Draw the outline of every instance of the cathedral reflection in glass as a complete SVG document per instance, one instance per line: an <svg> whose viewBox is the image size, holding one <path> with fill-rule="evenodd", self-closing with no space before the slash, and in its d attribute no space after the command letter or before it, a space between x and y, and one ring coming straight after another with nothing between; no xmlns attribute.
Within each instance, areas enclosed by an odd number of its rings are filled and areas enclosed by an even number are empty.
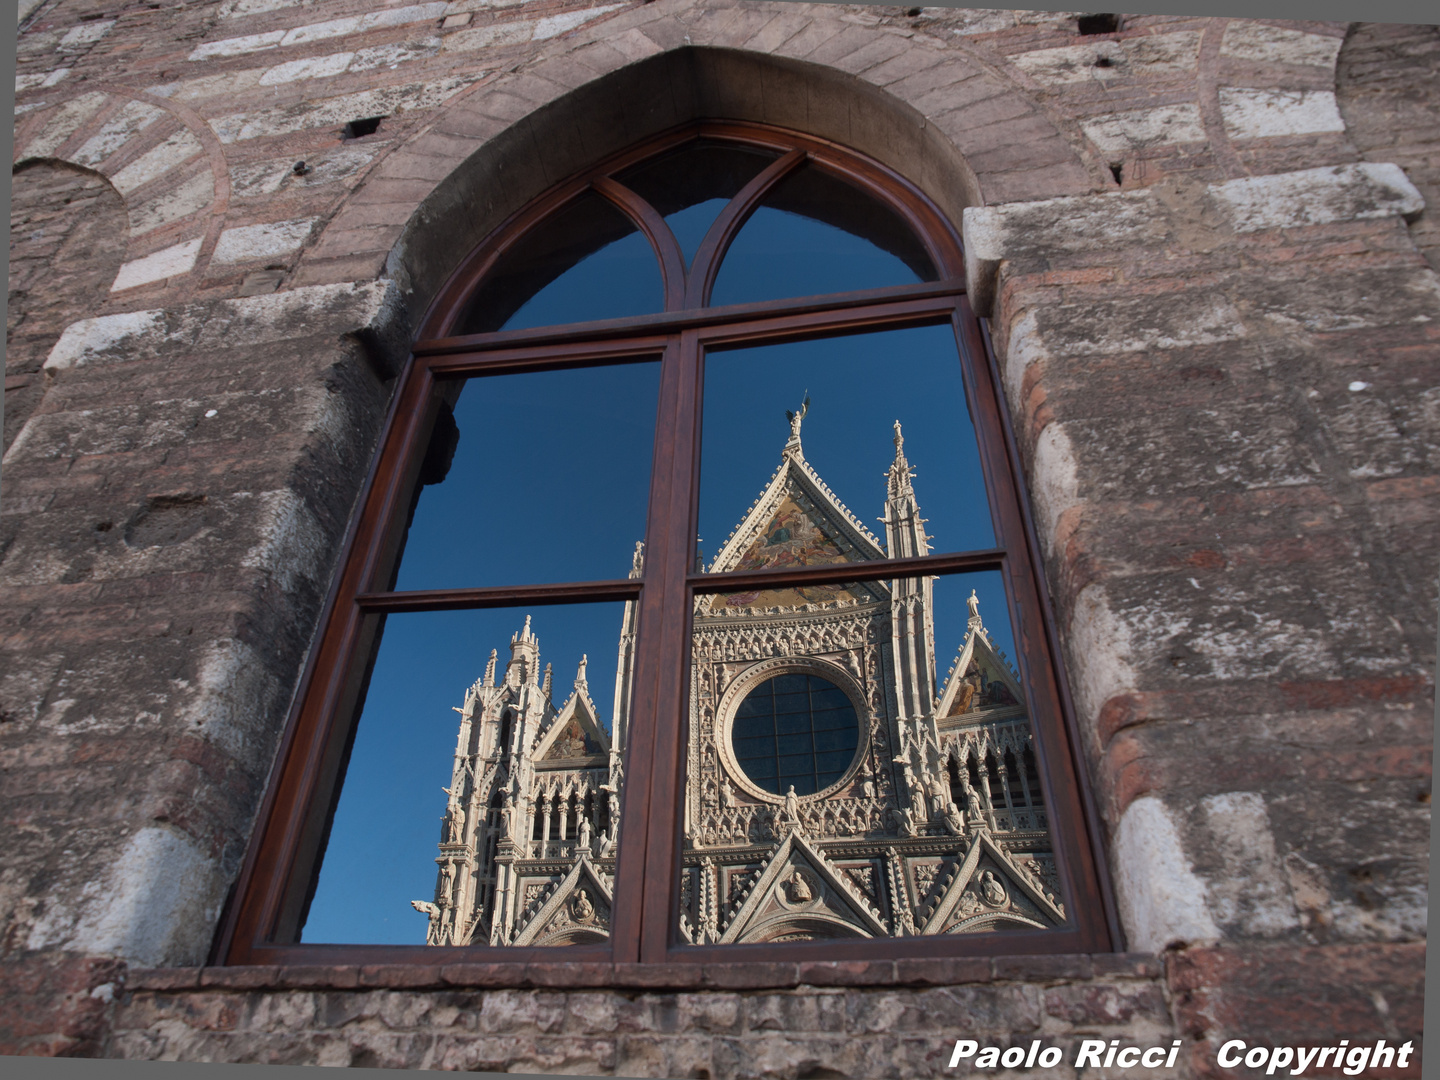
<svg viewBox="0 0 1440 1080"><path fill-rule="evenodd" d="M996 574L871 578L695 596L682 862L675 930L682 943L720 944L967 933L1065 925L1041 783L1020 679L981 620L979 589L1003 599ZM556 945L603 941L609 931L635 636L635 605L626 604L620 632L614 695L603 717L581 661L572 689L558 690L538 648L544 615L529 616L464 697L433 898L413 903L428 918L429 944ZM778 468L705 572L863 564L930 553L901 427L896 422L885 493L883 540L865 527L810 465L801 440L804 412L792 413ZM966 615L948 674L937 673L937 625L957 628L961 608ZM642 572L643 553L637 547L631 574Z"/></svg>

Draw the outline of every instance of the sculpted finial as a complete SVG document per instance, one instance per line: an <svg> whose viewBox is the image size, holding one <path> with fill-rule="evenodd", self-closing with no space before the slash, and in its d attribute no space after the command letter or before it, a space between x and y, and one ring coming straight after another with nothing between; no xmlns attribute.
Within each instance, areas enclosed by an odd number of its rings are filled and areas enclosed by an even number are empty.
<svg viewBox="0 0 1440 1080"><path fill-rule="evenodd" d="M808 412L810 400L807 390L801 409L797 412L786 411L787 419L790 425L791 433L789 442L787 446L799 444L802 421Z"/></svg>
<svg viewBox="0 0 1440 1080"><path fill-rule="evenodd" d="M888 483L888 497L894 499L908 496L913 497L914 492L911 482L912 472L904 451L904 438L901 423L898 419L893 422L895 455L887 473Z"/></svg>

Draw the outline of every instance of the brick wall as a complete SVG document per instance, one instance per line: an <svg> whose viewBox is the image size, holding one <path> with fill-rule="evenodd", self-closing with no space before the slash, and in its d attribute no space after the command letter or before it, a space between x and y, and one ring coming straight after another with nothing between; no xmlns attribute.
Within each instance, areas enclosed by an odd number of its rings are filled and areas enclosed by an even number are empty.
<svg viewBox="0 0 1440 1080"><path fill-rule="evenodd" d="M1436 600L1437 287L1430 241L1435 53L1419 29L1128 16L1115 34L1080 36L1072 18L1036 13L731 2L362 5L248 0L130 9L67 0L36 9L19 40L16 212L48 215L43 237L12 231L12 330L0 518L0 799L7 838L0 870L0 1048L15 1052L742 1076L928 1075L953 1038L1186 1037L1188 1074L1210 1073L1219 1037L1268 1042L1417 1036L1422 975ZM765 121L836 139L900 169L966 228L973 298L992 319L1130 948L1156 955L889 973L893 987L847 986L844 973L788 972L765 991L714 983L565 991L539 970L499 989L484 972L198 970L237 867L412 322L456 263L497 221L571 171L651 133L700 115ZM346 139L346 121L384 115L375 134Z"/></svg>
<svg viewBox="0 0 1440 1080"><path fill-rule="evenodd" d="M128 957L205 956L221 902L239 864L295 678L294 662L303 656L372 443L385 390L356 342L339 337L379 295L374 286L300 294L196 304L151 314L102 317L68 331L47 359L48 390L5 458L6 534L5 796L7 809L4 946L11 954L99 946ZM106 888L97 891L96 867L106 867Z"/></svg>

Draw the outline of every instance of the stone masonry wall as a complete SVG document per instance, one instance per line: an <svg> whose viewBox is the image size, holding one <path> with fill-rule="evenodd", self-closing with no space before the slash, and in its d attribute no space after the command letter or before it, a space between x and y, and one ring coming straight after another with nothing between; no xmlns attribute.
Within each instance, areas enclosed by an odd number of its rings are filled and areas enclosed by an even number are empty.
<svg viewBox="0 0 1440 1080"><path fill-rule="evenodd" d="M1392 162L1401 165L1431 207L1440 199L1440 124L1432 106L1440 87L1440 27L1432 25L1360 24L1353 28L1341 50L1337 70L1337 102L1356 147L1367 160ZM1433 215L1422 215L1411 225L1415 243L1425 252L1431 268L1440 271L1440 229Z"/></svg>
<svg viewBox="0 0 1440 1080"><path fill-rule="evenodd" d="M36 161L18 169L13 178L11 204L11 257L7 320L4 444L7 448L44 393L43 362L67 325L112 283L124 254L125 223L123 198L102 176L72 166Z"/></svg>
<svg viewBox="0 0 1440 1080"><path fill-rule="evenodd" d="M930 1075L954 1039L1184 1038L1183 1074L1210 1075L1221 1038L1274 1044L1418 1037L1423 977L1440 481L1440 288L1433 270L1435 55L1429 30L1126 15L1115 33L1081 35L1074 14L712 0L366 3L355 0L217 0L180 5L51 0L29 8L18 43L15 208L46 227L12 231L12 329L0 523L0 1052L726 1076ZM902 171L965 229L971 300L990 320L1028 482L1128 954L868 968L781 965L744 990L724 966L690 975L553 968L226 969L201 967L249 836L293 692L414 323L458 259L509 213L579 167L654 132L702 116L777 123L834 139ZM377 117L378 131L355 138L348 122Z"/></svg>
<svg viewBox="0 0 1440 1080"><path fill-rule="evenodd" d="M1112 867L1131 947L1159 950L1186 942L1185 970L1226 982L1233 964L1293 965L1296 947L1308 958L1282 985L1319 990L1334 978L1312 969L1331 946L1376 943L1367 963L1399 964L1425 928L1430 786L1428 764L1435 571L1420 532L1433 527L1432 481L1418 478L1432 443L1435 355L1430 318L1438 292L1403 224L1420 199L1399 170L1351 167L1035 203L966 212L968 252L993 258L1000 269L994 312L1010 399L1032 464L1032 488L1073 669L1081 714L1097 718L1086 734L1111 834ZM1202 996L1232 1016L1211 1033L1301 1031L1311 1022L1292 994L1243 979ZM1419 991L1417 967L1376 992ZM1143 299L1113 295L1119 280L1143 281Z"/></svg>
<svg viewBox="0 0 1440 1080"><path fill-rule="evenodd" d="M262 1062L677 1077L891 1077L942 1074L957 1036L1004 1044L1034 1039L1065 1048L1068 1061L1078 1035L1135 1038L1168 1045L1174 1031L1156 961L1150 957L1067 957L1039 979L1003 963L969 962L961 985L884 988L842 986L730 991L720 965L710 972L709 987L680 992L549 989L477 989L474 972L428 973L433 989L338 988L332 973L311 971L296 985L262 995L219 989L217 976L202 990L195 972L139 973L115 1010L109 1050L117 1056Z"/></svg>

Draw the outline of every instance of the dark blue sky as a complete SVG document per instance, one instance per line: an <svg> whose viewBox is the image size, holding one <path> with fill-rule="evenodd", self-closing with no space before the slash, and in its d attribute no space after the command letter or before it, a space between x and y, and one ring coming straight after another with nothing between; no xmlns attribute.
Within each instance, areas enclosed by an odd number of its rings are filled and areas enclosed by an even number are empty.
<svg viewBox="0 0 1440 1080"><path fill-rule="evenodd" d="M917 283L920 279L899 259L866 240L830 225L768 206L759 206L732 241L712 289L711 304L717 306Z"/></svg>
<svg viewBox="0 0 1440 1080"><path fill-rule="evenodd" d="M645 363L471 379L461 395L454 414L461 434L446 482L422 489L397 581L397 589L447 588L623 578L629 574L634 544L644 538L658 391L659 363Z"/></svg>
<svg viewBox="0 0 1440 1080"><path fill-rule="evenodd" d="M422 490L397 581L397 589L487 586L625 577L635 541L643 538L655 427L658 363L636 364L470 380L455 409L461 438L447 480ZM714 353L706 361L700 514L701 548L710 559L771 477L789 432L784 410L799 408L807 390L813 402L802 432L807 459L838 496L881 540L886 471L893 457L892 423L902 421L919 502L938 552L982 548L993 543L952 330L943 325ZM589 653L589 687L606 725L611 718L621 603L394 615L387 622L303 940L309 942L424 943L425 920L408 902L434 896L436 848L455 748L459 706L494 648L504 669L509 640L530 613L544 663L554 663L556 706L569 694L581 653ZM917 278L900 260L839 229L764 207L743 228L720 275L715 302L722 303L914 282ZM507 325L534 326L659 311L658 271L643 239L633 234L597 252L542 290ZM935 586L938 673L942 678L965 632L965 597L976 586L992 641L1014 657L998 573L943 577ZM682 244L691 254L719 207L717 200L671 216Z"/></svg>
<svg viewBox="0 0 1440 1080"><path fill-rule="evenodd" d="M661 311L664 306L664 286L658 263L648 242L637 230L597 251L558 277L532 297L504 323L503 329L520 329L632 316Z"/></svg>

